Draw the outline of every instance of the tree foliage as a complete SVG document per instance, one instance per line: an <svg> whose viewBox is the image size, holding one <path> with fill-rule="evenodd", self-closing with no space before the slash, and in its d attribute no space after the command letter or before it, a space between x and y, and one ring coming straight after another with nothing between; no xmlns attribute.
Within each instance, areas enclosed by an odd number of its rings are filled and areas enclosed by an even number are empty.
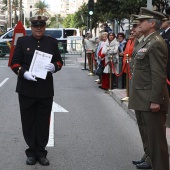
<svg viewBox="0 0 170 170"><path fill-rule="evenodd" d="M63 21L63 17L62 19L60 14L56 15L55 16L50 18L49 21L50 19L49 25L47 22L47 27L52 28L59 28Z"/></svg>
<svg viewBox="0 0 170 170"><path fill-rule="evenodd" d="M40 1L40 0L33 6L37 9L33 10L35 11L35 15L44 15L50 17L50 15L48 11L48 9L49 5L47 4L46 4L45 0L44 1Z"/></svg>
<svg viewBox="0 0 170 170"><path fill-rule="evenodd" d="M152 0L153 5L156 6L156 10L160 12L164 12L165 8L169 6L170 0Z"/></svg>
<svg viewBox="0 0 170 170"><path fill-rule="evenodd" d="M68 16L64 19L62 24L64 28L71 28L75 27L74 14L68 14L70 15L66 15Z"/></svg>

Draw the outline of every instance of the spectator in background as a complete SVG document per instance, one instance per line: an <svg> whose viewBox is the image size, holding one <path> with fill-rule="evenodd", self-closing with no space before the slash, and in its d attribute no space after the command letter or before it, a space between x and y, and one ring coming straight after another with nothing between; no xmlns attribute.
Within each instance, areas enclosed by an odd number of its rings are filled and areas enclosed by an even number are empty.
<svg viewBox="0 0 170 170"><path fill-rule="evenodd" d="M97 62L98 58L97 51L100 41L99 37L95 37L96 48L95 51L95 58L94 56L95 62L95 69L97 69L98 63Z"/></svg>
<svg viewBox="0 0 170 170"><path fill-rule="evenodd" d="M91 68L91 63L92 65L91 60L91 50L92 50L94 55L96 47L96 41L94 36L92 39L92 35L90 31L87 31L86 36L84 40L85 48L88 61L89 69L90 72Z"/></svg>
<svg viewBox="0 0 170 170"><path fill-rule="evenodd" d="M114 33L112 32L111 31L108 35L108 38L102 49L100 58L103 60L103 64L107 66L105 68L102 75L102 84L101 88L107 90L109 89L109 80L110 66L108 65L106 65L110 60L110 55L113 55L115 59L119 60L118 59L118 50L119 44Z"/></svg>
<svg viewBox="0 0 170 170"><path fill-rule="evenodd" d="M133 30L131 30L129 36L126 46L124 51L123 64L123 69L125 65L126 65L126 67L123 71L124 72L122 78L122 82L124 89L126 85L126 74L128 74L127 69L129 68L127 67L126 63L127 61L127 54L128 56L128 60L131 60L132 54L134 48L134 44L135 38L133 34Z"/></svg>
<svg viewBox="0 0 170 170"><path fill-rule="evenodd" d="M103 24L104 32L110 33L109 32L113 31L112 30L108 25L109 24L105 23Z"/></svg>
<svg viewBox="0 0 170 170"><path fill-rule="evenodd" d="M117 35L117 39L119 43L119 56L122 57L124 56L124 52L126 45L127 41L126 43L125 34L123 33L118 33Z"/></svg>
<svg viewBox="0 0 170 170"><path fill-rule="evenodd" d="M97 59L98 66L100 64L102 64L104 67L102 60L100 56L101 56L101 52L103 47L106 42L108 34L107 32L102 32L100 36L100 41L98 47L96 51L98 56ZM102 75L99 75L99 79L95 81L99 84L103 83L102 82Z"/></svg>
<svg viewBox="0 0 170 170"><path fill-rule="evenodd" d="M121 32L122 33L118 33L117 35L117 39L119 43L119 55L120 61L122 58L122 62L123 64L124 51L126 47L126 44L127 42L125 38L125 34ZM124 88L125 86L125 82L122 80L124 80L124 76L123 74L120 78L122 79L121 88Z"/></svg>

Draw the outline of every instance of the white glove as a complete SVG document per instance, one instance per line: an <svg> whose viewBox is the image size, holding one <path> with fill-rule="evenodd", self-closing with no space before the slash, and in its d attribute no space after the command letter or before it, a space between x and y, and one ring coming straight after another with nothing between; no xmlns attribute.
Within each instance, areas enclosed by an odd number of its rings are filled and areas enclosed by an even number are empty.
<svg viewBox="0 0 170 170"><path fill-rule="evenodd" d="M23 76L24 76L25 79L33 81L38 81L35 79L35 75L34 75L30 72L26 71Z"/></svg>
<svg viewBox="0 0 170 170"><path fill-rule="evenodd" d="M55 64L49 63L44 66L47 71L53 73L55 70L55 66L53 65Z"/></svg>

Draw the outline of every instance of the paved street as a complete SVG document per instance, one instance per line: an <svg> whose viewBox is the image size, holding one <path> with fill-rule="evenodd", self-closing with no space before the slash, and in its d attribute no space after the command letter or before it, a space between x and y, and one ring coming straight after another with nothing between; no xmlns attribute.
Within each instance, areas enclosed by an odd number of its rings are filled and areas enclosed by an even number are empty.
<svg viewBox="0 0 170 170"><path fill-rule="evenodd" d="M98 88L98 85L93 81L99 77L95 76L88 76L89 71L81 71L82 66L76 62L76 57L73 56L66 59L66 66L63 67L62 70L54 75L54 81L55 91L54 102L69 112L54 112L54 146L50 147L47 147L48 153L48 157L50 161L50 166L46 167L40 166L38 162L35 166L29 166L25 164L26 157L24 151L27 147L23 138L19 110L17 94L15 91L17 77L7 66L7 60L0 60L0 125L0 170L83 170L136 170L135 166L131 164L131 161L135 159L139 159L143 154L141 141L136 123L132 117L114 100L111 95L104 93L104 91Z"/></svg>

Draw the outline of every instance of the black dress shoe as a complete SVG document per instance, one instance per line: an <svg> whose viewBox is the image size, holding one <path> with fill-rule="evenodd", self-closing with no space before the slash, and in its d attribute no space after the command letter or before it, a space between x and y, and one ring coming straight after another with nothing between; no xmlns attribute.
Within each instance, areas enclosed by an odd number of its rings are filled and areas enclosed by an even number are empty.
<svg viewBox="0 0 170 170"><path fill-rule="evenodd" d="M149 165L145 162L138 164L136 166L137 169L152 169L151 165Z"/></svg>
<svg viewBox="0 0 170 170"><path fill-rule="evenodd" d="M140 160L138 161L133 161L131 162L135 165L140 164L144 162L144 160Z"/></svg>
<svg viewBox="0 0 170 170"><path fill-rule="evenodd" d="M43 158L38 158L38 162L42 165L44 166L48 166L50 164L48 159L45 157L41 157Z"/></svg>
<svg viewBox="0 0 170 170"><path fill-rule="evenodd" d="M27 166L28 165L32 165L36 164L36 158L34 157L28 157L26 161Z"/></svg>

